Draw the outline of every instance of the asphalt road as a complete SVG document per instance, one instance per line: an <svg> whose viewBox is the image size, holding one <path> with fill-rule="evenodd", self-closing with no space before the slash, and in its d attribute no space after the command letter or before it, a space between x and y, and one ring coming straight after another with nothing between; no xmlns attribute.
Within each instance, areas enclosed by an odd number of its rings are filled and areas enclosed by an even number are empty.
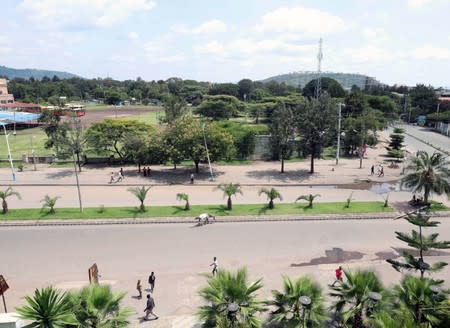
<svg viewBox="0 0 450 328"><path fill-rule="evenodd" d="M409 134L416 137L414 138L408 135L405 136L405 144L415 149L415 151L422 150L426 151L430 153L437 151L436 149L420 141L422 140L427 142L436 147L450 152L450 138L444 135L440 134L429 128L422 127L418 126L406 125L400 125L399 127L403 128Z"/></svg>
<svg viewBox="0 0 450 328"><path fill-rule="evenodd" d="M157 303L157 313L162 316L194 313L201 302L196 293L205 282L213 257L218 256L220 268L235 269L244 266L248 267L251 279L264 278L263 296L268 297L271 289L281 287L282 275L297 276L305 274L315 277L326 290L326 284L331 282L336 264L343 264L345 268L369 268L376 271L387 284L400 280L400 275L378 256L380 252L392 252L392 246L404 246L395 238L394 231L408 231L411 227L403 220L283 222L271 223L218 223L198 228L183 224L98 226L0 228L0 274L4 275L11 287L6 294L7 303L10 310L23 303L22 296L31 294L35 288L53 285L63 289L77 288L88 282L87 270L90 265L97 263L103 282L111 283L116 290L127 291L124 303L141 313L145 302L134 298L136 281L141 278L146 289L148 273L155 270L157 281L154 295ZM441 239L450 239L450 220L440 226ZM345 253L330 253L325 257L325 252L333 248L342 248ZM437 276L443 278L450 276L450 269L446 269ZM450 256L440 256L439 260L450 262ZM291 263L304 264L299 267L291 267Z"/></svg>

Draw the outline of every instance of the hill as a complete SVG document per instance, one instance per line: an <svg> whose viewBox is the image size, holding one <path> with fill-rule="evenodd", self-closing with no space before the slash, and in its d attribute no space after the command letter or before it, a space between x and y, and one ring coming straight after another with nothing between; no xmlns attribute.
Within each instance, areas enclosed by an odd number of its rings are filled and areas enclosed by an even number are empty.
<svg viewBox="0 0 450 328"><path fill-rule="evenodd" d="M0 66L0 77L5 77L9 79L17 78L21 78L28 79L32 77L40 80L46 76L53 79L53 76L57 76L60 79L66 79L74 77L78 77L77 75L70 73L66 72L46 70L34 69L16 69L3 66Z"/></svg>
<svg viewBox="0 0 450 328"><path fill-rule="evenodd" d="M337 81L341 84L344 89L350 89L354 85L358 86L360 89L364 89L366 85L380 85L381 83L375 79L375 78L360 74L324 72L323 72L321 74L322 77L328 77L333 79ZM270 77L262 81L263 82L275 81L280 83L285 81L285 83L296 87L299 86L303 87L312 80L317 78L317 72L294 72L292 73L284 74Z"/></svg>

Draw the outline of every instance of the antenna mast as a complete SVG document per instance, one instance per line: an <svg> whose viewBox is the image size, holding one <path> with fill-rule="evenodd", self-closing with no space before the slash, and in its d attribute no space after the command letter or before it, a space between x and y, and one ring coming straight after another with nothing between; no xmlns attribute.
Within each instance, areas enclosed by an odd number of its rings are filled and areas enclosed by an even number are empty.
<svg viewBox="0 0 450 328"><path fill-rule="evenodd" d="M316 83L315 94L315 98L318 99L321 95L321 63L323 58L322 47L322 38L320 38L319 41L319 48L317 56L318 62L318 66Z"/></svg>

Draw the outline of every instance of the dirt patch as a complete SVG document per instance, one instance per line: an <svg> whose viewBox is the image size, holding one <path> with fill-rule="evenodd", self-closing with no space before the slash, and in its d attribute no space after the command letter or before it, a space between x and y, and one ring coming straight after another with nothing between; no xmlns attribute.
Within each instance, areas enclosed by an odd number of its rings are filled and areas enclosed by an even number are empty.
<svg viewBox="0 0 450 328"><path fill-rule="evenodd" d="M117 108L111 107L111 109L94 109L86 110L86 114L80 118L84 126L89 126L92 122L96 122L108 118L124 118L133 116L140 115L151 112L156 112L162 109L158 107L146 108L142 108L127 106L118 107Z"/></svg>
<svg viewBox="0 0 450 328"><path fill-rule="evenodd" d="M298 267L315 265L324 264L341 263L352 260L358 260L362 258L365 254L360 252L354 251L345 251L340 248L332 248L334 249L324 251L326 256L312 259L308 262L301 263L295 264L296 263L291 264L291 267Z"/></svg>

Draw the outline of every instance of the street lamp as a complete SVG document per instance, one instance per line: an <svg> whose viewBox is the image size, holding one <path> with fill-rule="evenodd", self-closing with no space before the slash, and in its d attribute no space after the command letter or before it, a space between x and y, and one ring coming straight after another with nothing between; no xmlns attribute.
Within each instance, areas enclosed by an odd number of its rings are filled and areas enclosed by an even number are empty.
<svg viewBox="0 0 450 328"><path fill-rule="evenodd" d="M212 170L210 159L209 153L206 140L205 131L205 123L203 123L202 127L204 142L205 147L206 151L207 157L210 173L210 181L214 181L214 176Z"/></svg>
<svg viewBox="0 0 450 328"><path fill-rule="evenodd" d="M35 136L30 136L32 149L32 156L33 160L34 170L35 171L37 170L36 166L36 162L35 153L34 144L33 139L34 141Z"/></svg>
<svg viewBox="0 0 450 328"><path fill-rule="evenodd" d="M340 144L341 126L341 109L343 105L345 108L345 104L341 103L338 103L339 110L338 123L337 143L336 161L336 165L338 165L340 153Z"/></svg>
<svg viewBox="0 0 450 328"><path fill-rule="evenodd" d="M310 297L306 296L301 296L300 295L299 300L302 305L303 310L302 313L302 323L303 321L302 328L306 328L309 321L310 312L310 308L312 301Z"/></svg>
<svg viewBox="0 0 450 328"><path fill-rule="evenodd" d="M436 118L435 129L437 129L438 125L438 118L440 106L440 103L438 99L438 101L436 113Z"/></svg>
<svg viewBox="0 0 450 328"><path fill-rule="evenodd" d="M12 157L10 149L9 141L8 136L9 136L6 131L5 123L1 123L0 121L0 123L3 127L5 137L7 146L9 160L11 169L12 177L13 181L16 181L16 178L13 165Z"/></svg>

